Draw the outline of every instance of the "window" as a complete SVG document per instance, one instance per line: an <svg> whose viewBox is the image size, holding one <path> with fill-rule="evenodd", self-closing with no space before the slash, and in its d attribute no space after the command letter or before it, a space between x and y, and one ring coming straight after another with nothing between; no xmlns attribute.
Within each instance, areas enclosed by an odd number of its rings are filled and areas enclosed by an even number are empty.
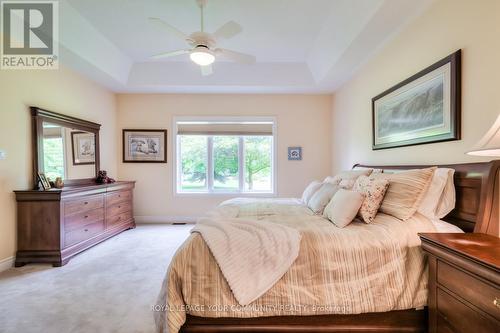
<svg viewBox="0 0 500 333"><path fill-rule="evenodd" d="M176 120L175 136L177 153L176 182L176 193L274 193L274 121L267 120L253 121L245 121L232 119L215 121L195 120Z"/></svg>

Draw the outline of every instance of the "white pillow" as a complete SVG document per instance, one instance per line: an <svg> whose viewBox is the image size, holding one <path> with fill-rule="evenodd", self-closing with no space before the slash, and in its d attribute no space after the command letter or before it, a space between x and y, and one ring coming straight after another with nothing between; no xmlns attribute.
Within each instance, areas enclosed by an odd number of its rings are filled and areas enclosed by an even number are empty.
<svg viewBox="0 0 500 333"><path fill-rule="evenodd" d="M333 224L340 228L342 228L346 226L353 221L357 214L364 200L364 195L358 192L341 189L339 189L335 194L328 204L325 208L324 213L324 217L328 218Z"/></svg>
<svg viewBox="0 0 500 333"><path fill-rule="evenodd" d="M313 195L310 199L308 203L308 207L316 214L322 214L325 207L329 202L333 196L338 190L338 186L333 185L328 183L324 183Z"/></svg>
<svg viewBox="0 0 500 333"><path fill-rule="evenodd" d="M324 179L323 183L329 183L334 185L338 185L341 181L341 178L334 176L329 176Z"/></svg>
<svg viewBox="0 0 500 333"><path fill-rule="evenodd" d="M430 219L439 219L449 213L454 208L455 202L455 191L453 183L453 179L454 169L446 168L439 168L434 171L429 187L420 204L417 210L419 213ZM444 202L442 208L441 205L444 198ZM444 190L448 187L447 191ZM451 187L450 184L450 179L451 181Z"/></svg>
<svg viewBox="0 0 500 333"><path fill-rule="evenodd" d="M322 183L318 181L314 180L316 181L313 181L307 186L302 195L302 201L306 204L307 204L313 195L322 185Z"/></svg>
<svg viewBox="0 0 500 333"><path fill-rule="evenodd" d="M358 177L362 175L368 176L372 173L373 169L365 168L361 169L359 169L343 171L333 177L331 176L325 178L324 183L330 183L334 185L338 185L342 181L347 182L351 180L352 180L352 185Z"/></svg>
<svg viewBox="0 0 500 333"><path fill-rule="evenodd" d="M436 230L436 232L441 233L464 233L464 231L458 227L454 225L441 220L431 220Z"/></svg>

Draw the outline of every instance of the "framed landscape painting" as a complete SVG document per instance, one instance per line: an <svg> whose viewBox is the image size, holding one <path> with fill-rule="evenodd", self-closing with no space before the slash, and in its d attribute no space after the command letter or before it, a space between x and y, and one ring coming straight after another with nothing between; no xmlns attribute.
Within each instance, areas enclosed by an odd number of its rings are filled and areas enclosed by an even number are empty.
<svg viewBox="0 0 500 333"><path fill-rule="evenodd" d="M167 130L131 129L123 129L123 163L166 163L167 161L166 156Z"/></svg>
<svg viewBox="0 0 500 333"><path fill-rule="evenodd" d="M459 49L458 51L432 65L375 97L372 100L372 112L373 150L447 141L460 139L461 87L461 53Z"/></svg>

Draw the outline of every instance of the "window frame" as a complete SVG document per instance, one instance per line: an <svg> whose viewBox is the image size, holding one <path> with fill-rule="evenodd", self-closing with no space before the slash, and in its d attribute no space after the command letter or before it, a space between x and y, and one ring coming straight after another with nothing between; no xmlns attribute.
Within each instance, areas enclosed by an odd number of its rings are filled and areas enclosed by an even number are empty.
<svg viewBox="0 0 500 333"><path fill-rule="evenodd" d="M173 152L173 192L174 196L259 196L274 197L277 193L277 126L276 117L272 116L254 117L226 116L218 117L196 116L178 116L173 118L172 142ZM181 191L181 154L180 141L177 134L179 122L190 122L226 122L230 123L239 122L243 123L262 122L272 122L271 167L271 191L245 191L244 174L244 136L238 136L239 188L233 191L223 190L213 190L213 176L210 171L213 171L213 135L207 135L207 190L201 191Z"/></svg>

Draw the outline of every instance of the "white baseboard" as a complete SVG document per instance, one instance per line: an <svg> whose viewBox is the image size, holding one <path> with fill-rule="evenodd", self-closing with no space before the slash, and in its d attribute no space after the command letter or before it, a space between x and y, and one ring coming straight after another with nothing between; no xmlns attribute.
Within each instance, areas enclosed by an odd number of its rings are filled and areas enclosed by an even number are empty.
<svg viewBox="0 0 500 333"><path fill-rule="evenodd" d="M4 271L13 267L15 259L15 257L11 257L7 258L0 260L0 272Z"/></svg>
<svg viewBox="0 0 500 333"><path fill-rule="evenodd" d="M153 223L164 224L182 223L191 224L195 224L197 220L200 217L194 216L135 216L135 222L138 224L149 224Z"/></svg>

